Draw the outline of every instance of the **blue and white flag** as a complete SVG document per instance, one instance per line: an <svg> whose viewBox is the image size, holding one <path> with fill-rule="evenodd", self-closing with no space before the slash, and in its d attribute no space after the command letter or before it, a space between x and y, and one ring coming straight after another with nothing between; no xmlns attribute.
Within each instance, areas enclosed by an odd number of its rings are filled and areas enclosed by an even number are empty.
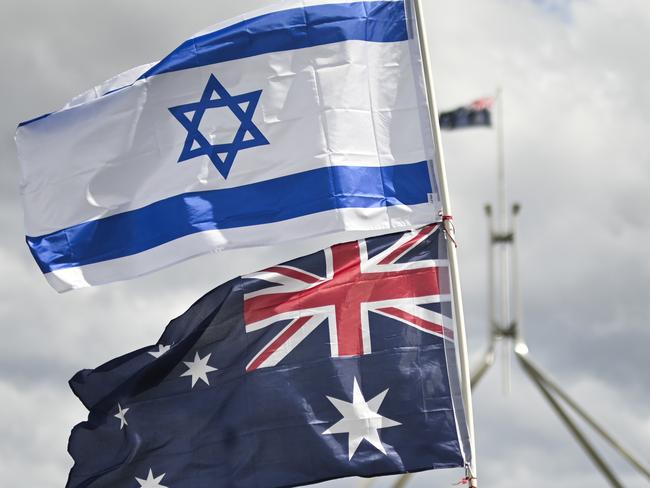
<svg viewBox="0 0 650 488"><path fill-rule="evenodd" d="M33 255L49 282L59 291L131 278L209 251L275 244L351 230L374 231L409 228L436 220L441 206L432 164L434 153L417 39L409 0L380 0L346 3L328 0L289 0L213 27L184 42L161 61L130 70L69 101L61 110L21 124L15 134L21 163L27 241Z"/></svg>
<svg viewBox="0 0 650 488"><path fill-rule="evenodd" d="M464 466L469 459L467 430L459 386L446 243L438 224L416 230L345 243L229 282L214 289L170 323L158 342L91 370L80 371L69 384L90 412L88 421L74 427L68 448L75 462L66 488L198 487L265 488L297 486L345 476L371 476Z"/></svg>

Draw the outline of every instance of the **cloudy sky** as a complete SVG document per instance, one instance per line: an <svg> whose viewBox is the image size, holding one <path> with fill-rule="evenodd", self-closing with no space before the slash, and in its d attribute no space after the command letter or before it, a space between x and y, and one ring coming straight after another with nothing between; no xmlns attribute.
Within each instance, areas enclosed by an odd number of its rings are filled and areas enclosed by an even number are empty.
<svg viewBox="0 0 650 488"><path fill-rule="evenodd" d="M519 231L525 332L534 359L645 462L650 464L650 324L650 151L647 143L650 132L650 63L648 56L650 5L646 0L425 0L438 101L441 108L452 108L504 87L506 156L510 197L523 205ZM57 296L41 276L24 243L13 132L17 123L62 106L70 97L128 68L160 58L183 39L213 23L261 5L263 0L171 2L167 0L59 1L5 0L0 25L0 57L2 61L0 133L0 224L0 328L0 486L63 487L71 463L65 448L70 427L86 418L84 410L65 384L75 372L155 341L169 319L184 311L194 300L233 272L210 255L140 279ZM479 469L483 487L607 487L519 369L513 368L512 394L502 394L500 365L490 372L475 393ZM487 335L485 275L487 238L482 206L494 199L495 133L488 129L476 129L443 134L459 247L471 356L478 358ZM423 473L412 477L411 487L449 486L462 475L455 471ZM628 487L649 486L608 449L602 449ZM264 263L264 256L238 255L250 269ZM328 483L329 487L354 487L356 479ZM380 480L373 487L388 487L393 480Z"/></svg>

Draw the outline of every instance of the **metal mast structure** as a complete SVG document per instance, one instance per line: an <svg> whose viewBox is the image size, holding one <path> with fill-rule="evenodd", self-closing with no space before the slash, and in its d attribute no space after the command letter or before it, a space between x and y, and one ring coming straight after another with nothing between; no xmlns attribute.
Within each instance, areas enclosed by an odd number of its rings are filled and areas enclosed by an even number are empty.
<svg viewBox="0 0 650 488"><path fill-rule="evenodd" d="M473 388L495 362L497 345L501 343L504 360L504 386L507 392L510 388L509 367L511 353L515 355L524 372L533 383L600 472L612 487L623 486L612 470L570 415L569 411L584 421L643 476L650 481L650 470L616 440L563 390L543 372L529 357L529 349L522 334L522 303L518 275L518 258L516 234L516 220L521 208L519 204L513 204L508 215L506 192L504 147L503 92L499 87L496 98L497 172L497 195L496 224L491 205L484 206L488 221L489 235L488 269L489 337L488 347L472 374L471 381Z"/></svg>
<svg viewBox="0 0 650 488"><path fill-rule="evenodd" d="M497 204L494 212L490 204L485 206L489 232L488 261L488 302L489 334L488 347L470 376L473 389L497 359L497 352L501 352L504 364L504 388L506 392L510 390L510 361L513 354L527 376L539 390L543 397L610 485L615 488L624 488L621 482L573 418L578 416L597 433L644 477L650 482L650 470L636 457L611 435L555 382L548 377L530 358L529 350L522 333L522 305L518 275L518 262L516 232L516 220L521 207L516 203L507 208L505 169L503 109L503 92L499 87L496 98L497 176ZM397 478L391 488L404 488L413 475L408 473ZM367 480L363 486L370 487L373 480Z"/></svg>

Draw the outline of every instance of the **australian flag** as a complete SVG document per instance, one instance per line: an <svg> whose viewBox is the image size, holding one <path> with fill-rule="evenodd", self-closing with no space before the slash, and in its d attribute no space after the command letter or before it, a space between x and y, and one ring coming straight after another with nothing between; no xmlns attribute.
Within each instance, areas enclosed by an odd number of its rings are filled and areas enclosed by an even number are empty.
<svg viewBox="0 0 650 488"><path fill-rule="evenodd" d="M454 110L440 113L439 118L440 128L449 130L454 129L472 127L491 127L491 110L494 100L492 97L486 97L477 100L466 106L460 107Z"/></svg>
<svg viewBox="0 0 650 488"><path fill-rule="evenodd" d="M74 460L67 488L205 488L267 488L297 486L345 476L373 476L438 468L463 467L469 460L466 426L458 379L445 235L439 225L435 224L412 231L345 243L226 283L206 294L179 317L172 320L157 343L111 361L95 369L78 372L69 384L90 412L88 420L74 427L68 449Z"/></svg>

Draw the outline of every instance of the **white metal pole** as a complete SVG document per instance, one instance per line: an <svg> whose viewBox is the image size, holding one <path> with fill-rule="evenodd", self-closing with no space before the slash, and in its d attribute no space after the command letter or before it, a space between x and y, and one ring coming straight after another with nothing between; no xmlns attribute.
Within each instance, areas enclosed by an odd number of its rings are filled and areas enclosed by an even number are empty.
<svg viewBox="0 0 650 488"><path fill-rule="evenodd" d="M460 362L461 384L464 401L470 446L470 487L476 487L476 460L473 413L467 343L456 249L452 239L447 239L447 248L449 257L455 321L458 335L457 340ZM451 216L451 210L441 138L437 107L433 85L433 79L424 18L424 14L421 0L413 0L415 8L415 13L418 36L422 56L424 76L435 149L435 161L443 213L446 216ZM447 232L454 232L450 227Z"/></svg>
<svg viewBox="0 0 650 488"><path fill-rule="evenodd" d="M601 473L608 481L613 488L623 488L622 484L616 477L611 469L595 449L591 443L578 427L577 425L564 410L557 400L553 396L545 384L543 379L533 367L524 354L518 354L517 356L529 377L534 383L559 417Z"/></svg>
<svg viewBox="0 0 650 488"><path fill-rule="evenodd" d="M517 220L521 207L519 204L515 203L512 208L511 230L513 238L511 245L512 275L512 287L514 298L514 304L513 321L515 329L514 334L515 347L514 349L516 353L525 354L529 351L525 341L523 331L523 304L520 280L520 272L517 230Z"/></svg>
<svg viewBox="0 0 650 488"><path fill-rule="evenodd" d="M550 390L554 392L559 397L581 417L589 425L609 443L611 447L617 451L623 457L644 476L650 481L650 470L637 458L619 442L615 439L582 408L566 393L553 381L548 377L527 357L525 353L518 353L520 359L545 385Z"/></svg>
<svg viewBox="0 0 650 488"><path fill-rule="evenodd" d="M499 85L496 94L496 100L497 172L497 227L499 236L503 238L509 233L505 172L504 125L503 90ZM510 303L510 275L509 271L510 241L501 238L496 245L496 250L499 260L500 267L499 271L500 293L500 316L499 325L502 330L508 330L511 324ZM504 394L510 393L510 384L511 346L509 337L504 337L504 341L501 345L503 375L502 382Z"/></svg>
<svg viewBox="0 0 650 488"><path fill-rule="evenodd" d="M487 350L481 358L480 362L476 365L474 370L471 375L471 387L474 389L478 383L482 378L487 371L493 364L495 360L495 344L494 339L491 338L490 341L491 341Z"/></svg>
<svg viewBox="0 0 650 488"><path fill-rule="evenodd" d="M503 88L499 86L496 93L496 102L497 106L496 115L497 154L497 215L499 231L503 233L507 233L507 220L506 197L505 167L504 132L503 94Z"/></svg>
<svg viewBox="0 0 650 488"><path fill-rule="evenodd" d="M392 486L392 488L404 488L412 476L412 473L405 473L404 475L400 476Z"/></svg>
<svg viewBox="0 0 650 488"><path fill-rule="evenodd" d="M496 231L494 223L494 218L491 205L487 204L485 207L485 211L488 222L488 245L487 254L488 258L487 265L488 306L489 328L489 341L493 343L498 334L498 320L496 314L496 307L495 302L496 298L495 287L495 278L494 267L495 249L494 236Z"/></svg>

